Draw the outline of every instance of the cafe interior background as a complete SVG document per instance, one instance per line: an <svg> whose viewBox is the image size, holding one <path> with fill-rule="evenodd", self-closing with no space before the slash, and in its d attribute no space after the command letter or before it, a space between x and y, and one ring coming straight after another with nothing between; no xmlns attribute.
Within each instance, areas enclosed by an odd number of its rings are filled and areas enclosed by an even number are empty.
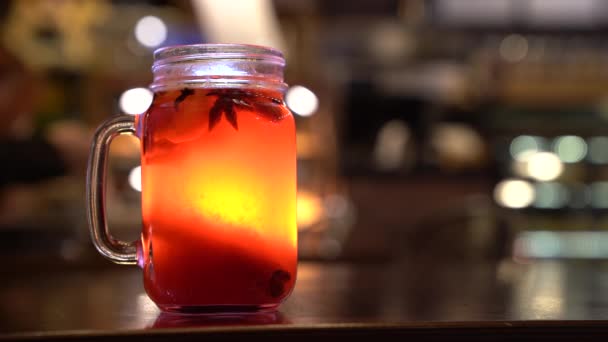
<svg viewBox="0 0 608 342"><path fill-rule="evenodd" d="M286 102L296 117L298 156L298 206L299 251L301 263L391 265L422 264L427 268L446 267L465 272L484 271L483 281L522 283L512 266L556 261L556 265L531 276L543 280L539 295L559 299L573 280L557 262L564 260L600 260L608 258L608 40L608 2L592 0L492 0L365 0L335 1L273 0L25 1L1 2L0 90L0 253L4 261L3 278L19 272L40 272L50 269L94 270L115 267L98 255L90 242L85 216L84 178L91 137L96 126L112 115L144 113L150 101L152 51L159 47L178 44L232 42L268 45L281 49L286 54ZM112 143L107 191L109 224L115 236L135 240L140 232L139 142L123 135Z"/></svg>

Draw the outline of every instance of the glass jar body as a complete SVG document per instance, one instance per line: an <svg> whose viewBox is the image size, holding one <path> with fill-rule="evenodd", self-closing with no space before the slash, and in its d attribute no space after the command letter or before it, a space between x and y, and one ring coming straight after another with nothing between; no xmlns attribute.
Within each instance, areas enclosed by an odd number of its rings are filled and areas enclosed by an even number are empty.
<svg viewBox="0 0 608 342"><path fill-rule="evenodd" d="M231 87L216 88L212 86L157 91L152 106L138 121L142 143L142 205L143 219L142 252L145 288L152 300L162 309L172 311L219 311L248 311L274 308L290 293L294 286L297 262L295 125L293 117L285 106L280 92L261 88Z"/></svg>
<svg viewBox="0 0 608 342"><path fill-rule="evenodd" d="M93 244L102 255L118 264L138 264L144 268L144 285L149 296L162 310L184 312L242 312L274 309L294 288L297 266L296 187L296 157L294 120L283 101L283 56L279 51L259 46L232 44L201 44L169 47L157 50L154 55L152 90L155 96L151 107L144 113L135 117L126 115L110 117L97 128L92 140L86 179L87 220ZM112 236L106 218L106 186L109 150L112 140L120 134L135 134L141 141L142 202L143 224L141 239L126 243Z"/></svg>

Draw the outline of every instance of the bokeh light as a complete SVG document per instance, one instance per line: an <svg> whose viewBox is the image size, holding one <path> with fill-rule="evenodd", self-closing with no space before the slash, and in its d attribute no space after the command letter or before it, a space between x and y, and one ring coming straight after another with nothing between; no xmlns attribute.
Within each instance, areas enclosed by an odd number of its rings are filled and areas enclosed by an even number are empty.
<svg viewBox="0 0 608 342"><path fill-rule="evenodd" d="M136 38L139 43L146 47L151 48L155 48L161 45L166 40L168 31L165 23L159 18L155 16L146 16L138 20L135 27L134 32Z"/></svg>
<svg viewBox="0 0 608 342"><path fill-rule="evenodd" d="M604 164L608 163L608 137L604 136L595 137L589 138L588 143L589 148L588 155L589 160L593 163L598 164Z"/></svg>
<svg viewBox="0 0 608 342"><path fill-rule="evenodd" d="M528 176L540 181L549 181L557 179L563 172L564 168L563 164L556 154L549 152L540 152L531 154L527 158L527 170Z"/></svg>
<svg viewBox="0 0 608 342"><path fill-rule="evenodd" d="M520 160L524 158L531 152L536 152L541 151L542 139L538 137L527 135L521 135L514 138L510 144L509 151L512 157L517 160Z"/></svg>
<svg viewBox="0 0 608 342"><path fill-rule="evenodd" d="M536 184L535 189L535 198L533 204L534 207L545 209L557 209L566 206L570 198L570 194L567 188L562 184L555 182L542 182Z"/></svg>
<svg viewBox="0 0 608 342"><path fill-rule="evenodd" d="M149 89L145 88L135 88L124 91L119 100L119 104L121 111L127 114L132 115L136 115L144 113L150 106L153 100L153 93Z"/></svg>
<svg viewBox="0 0 608 342"><path fill-rule="evenodd" d="M569 193L569 205L571 208L580 209L584 208L589 205L591 199L590 188L586 184L580 183L575 183L570 186Z"/></svg>
<svg viewBox="0 0 608 342"><path fill-rule="evenodd" d="M591 206L600 209L604 209L608 208L608 181L601 181L592 183L590 187L591 196Z"/></svg>
<svg viewBox="0 0 608 342"><path fill-rule="evenodd" d="M297 85L290 87L285 96L285 101L290 110L296 114L305 117L313 115L317 111L318 107L318 98L312 91L305 87Z"/></svg>
<svg viewBox="0 0 608 342"><path fill-rule="evenodd" d="M504 38L500 44L499 51L502 58L509 62L518 62L524 59L528 52L528 40L524 36L517 34L512 34Z"/></svg>
<svg viewBox="0 0 608 342"><path fill-rule="evenodd" d="M382 126L378 133L374 150L374 156L377 168L384 170L392 170L400 168L404 162L406 148L411 136L409 127L401 120L391 120Z"/></svg>
<svg viewBox="0 0 608 342"><path fill-rule="evenodd" d="M562 136L555 139L554 146L554 151L560 159L562 161L566 163L575 163L580 161L584 159L587 153L587 144L584 139L578 136L569 135L567 136Z"/></svg>
<svg viewBox="0 0 608 342"><path fill-rule="evenodd" d="M533 185L527 181L515 179L505 179L497 184L494 190L494 199L499 205L510 208L518 209L527 207L531 205L535 198L535 191Z"/></svg>
<svg viewBox="0 0 608 342"><path fill-rule="evenodd" d="M142 188L141 181L141 166L137 166L131 170L128 177L128 181L131 188L137 191L141 192Z"/></svg>
<svg viewBox="0 0 608 342"><path fill-rule="evenodd" d="M299 230L304 230L320 221L324 213L323 203L319 195L310 191L300 190L297 194L297 224Z"/></svg>

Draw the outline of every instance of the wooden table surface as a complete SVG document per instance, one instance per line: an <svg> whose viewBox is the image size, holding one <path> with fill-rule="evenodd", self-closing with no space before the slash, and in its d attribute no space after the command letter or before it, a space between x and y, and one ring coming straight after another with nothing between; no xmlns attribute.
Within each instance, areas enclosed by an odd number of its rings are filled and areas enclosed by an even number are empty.
<svg viewBox="0 0 608 342"><path fill-rule="evenodd" d="M0 339L34 339L63 340L68 337L95 340L111 337L133 340L140 337L144 339L199 340L203 336L208 340L241 340L246 337L269 340L306 338L333 339L340 337L404 337L429 340L497 340L525 336L529 338L560 340L604 340L608 333L608 301L608 262L574 261L567 262L539 261L521 264L508 260L497 262L442 262L431 265L412 260L398 262L361 264L304 262L300 264L296 289L277 313L213 316L186 316L161 313L145 294L139 268L115 265L99 268L53 268L35 271L3 272L0 284Z"/></svg>

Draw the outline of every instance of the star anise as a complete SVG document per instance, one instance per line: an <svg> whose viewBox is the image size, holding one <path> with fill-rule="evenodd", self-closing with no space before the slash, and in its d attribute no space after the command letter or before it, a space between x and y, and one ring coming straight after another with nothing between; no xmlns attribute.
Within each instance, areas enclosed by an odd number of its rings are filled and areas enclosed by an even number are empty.
<svg viewBox="0 0 608 342"><path fill-rule="evenodd" d="M280 100L265 96L261 94L241 90L229 89L209 92L206 96L217 96L217 99L210 111L209 126L210 131L221 119L222 113L235 130L238 130L237 114L235 108L239 108L252 110L258 115L262 116L269 120L274 121L280 119L283 114L280 109L275 105L282 104Z"/></svg>
<svg viewBox="0 0 608 342"><path fill-rule="evenodd" d="M166 94L166 91L155 91L153 94L153 103L158 100L158 99Z"/></svg>
<svg viewBox="0 0 608 342"><path fill-rule="evenodd" d="M174 107L177 112L178 105L182 102L189 96L194 94L194 90L189 88L184 88L183 90L182 88L180 95L175 99L174 103Z"/></svg>
<svg viewBox="0 0 608 342"><path fill-rule="evenodd" d="M223 112L227 120L233 127L236 130L238 130L238 126L236 112L234 108L238 100L228 95L220 95L215 92L212 92L206 95L208 96L213 95L218 95L218 97L211 109L209 115L209 120L208 129L212 130L214 126L218 124L221 118Z"/></svg>
<svg viewBox="0 0 608 342"><path fill-rule="evenodd" d="M247 109L256 113L256 115L261 116L270 121L278 121L284 114L278 105L283 104L281 100L257 93L236 89L222 89L209 92L206 96L218 96L210 111L208 129L211 130L219 123L223 115L235 130L238 130L237 112L236 108ZM195 93L194 89L185 88L181 90L180 94L174 101L174 107L177 112L178 106L189 96Z"/></svg>

